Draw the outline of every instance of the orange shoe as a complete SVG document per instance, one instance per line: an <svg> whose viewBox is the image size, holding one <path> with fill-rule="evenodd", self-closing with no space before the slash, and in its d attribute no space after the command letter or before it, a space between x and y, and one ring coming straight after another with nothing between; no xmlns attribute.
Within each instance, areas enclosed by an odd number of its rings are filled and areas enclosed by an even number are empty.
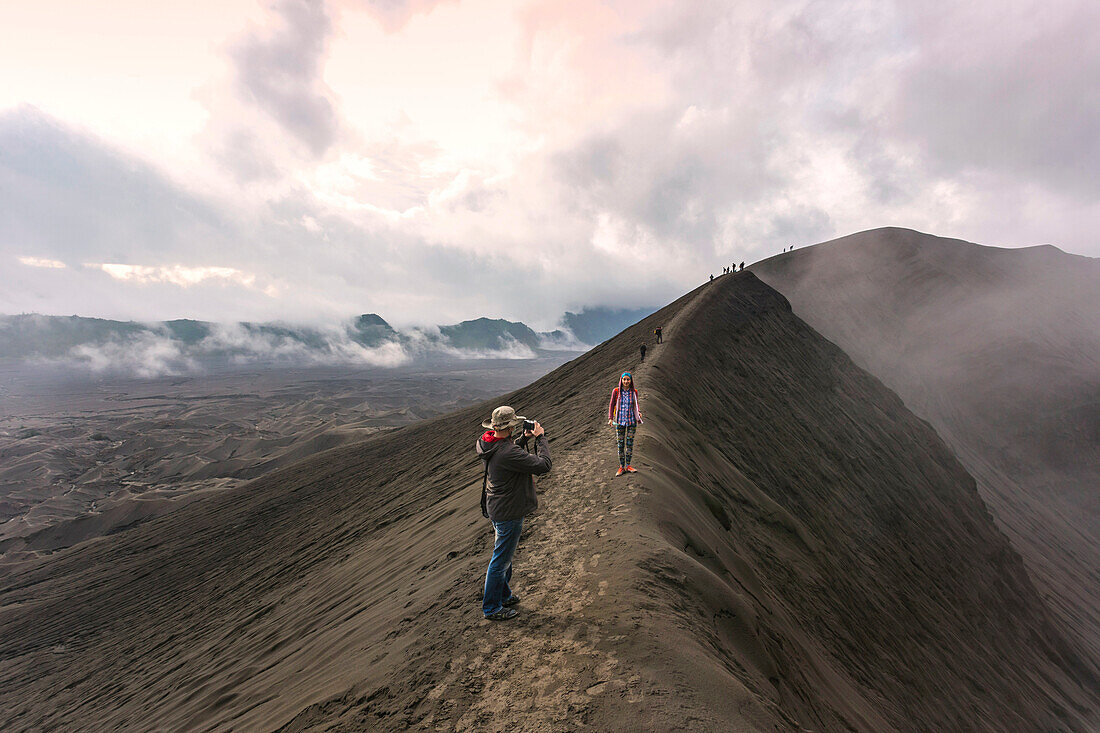
<svg viewBox="0 0 1100 733"><path fill-rule="evenodd" d="M615 475L616 477L621 476L623 475L625 471L624 467L620 466Z"/></svg>
<svg viewBox="0 0 1100 733"><path fill-rule="evenodd" d="M635 473L638 471L631 466L632 465L628 465L625 467L625 471L629 473Z"/></svg>

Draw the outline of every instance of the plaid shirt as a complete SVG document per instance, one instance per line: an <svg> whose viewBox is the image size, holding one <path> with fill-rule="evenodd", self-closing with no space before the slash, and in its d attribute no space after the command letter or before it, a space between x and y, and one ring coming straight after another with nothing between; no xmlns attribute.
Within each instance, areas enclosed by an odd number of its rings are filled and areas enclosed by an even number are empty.
<svg viewBox="0 0 1100 733"><path fill-rule="evenodd" d="M636 425L636 420L634 407L635 393L633 390L623 390L621 389L619 393L619 400L618 413L616 418L616 422L621 425Z"/></svg>

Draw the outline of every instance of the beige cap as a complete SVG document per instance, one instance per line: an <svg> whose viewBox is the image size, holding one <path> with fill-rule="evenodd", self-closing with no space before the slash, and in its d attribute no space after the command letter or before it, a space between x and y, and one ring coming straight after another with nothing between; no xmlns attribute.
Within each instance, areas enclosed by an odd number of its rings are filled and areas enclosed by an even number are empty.
<svg viewBox="0 0 1100 733"><path fill-rule="evenodd" d="M482 423L482 427L497 430L503 430L516 427L521 424L526 418L522 416L517 416L514 409L509 406L502 406L497 408L493 411L491 419Z"/></svg>

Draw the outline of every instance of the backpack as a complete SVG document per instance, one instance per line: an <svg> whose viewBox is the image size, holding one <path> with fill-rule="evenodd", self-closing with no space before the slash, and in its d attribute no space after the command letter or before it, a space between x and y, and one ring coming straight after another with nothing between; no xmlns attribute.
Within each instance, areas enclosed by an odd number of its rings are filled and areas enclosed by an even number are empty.
<svg viewBox="0 0 1100 733"><path fill-rule="evenodd" d="M485 518L489 518L487 511L487 482L489 461L488 458L483 458L484 464L485 464L484 469L483 484L480 503L482 513Z"/></svg>

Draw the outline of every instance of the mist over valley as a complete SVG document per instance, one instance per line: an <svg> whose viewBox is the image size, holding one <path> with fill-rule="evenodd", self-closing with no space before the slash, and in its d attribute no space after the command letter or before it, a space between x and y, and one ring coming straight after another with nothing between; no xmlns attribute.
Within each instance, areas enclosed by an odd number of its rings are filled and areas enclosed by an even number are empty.
<svg viewBox="0 0 1100 733"><path fill-rule="evenodd" d="M65 367L94 374L120 374L145 378L165 375L198 374L205 370L254 365L279 366L335 366L396 367L475 359L536 359L550 352L581 352L611 336L654 309L619 310L601 307L566 313L559 329L538 333L521 322L481 318L450 325L395 329L377 314L364 314L347 322L322 326L309 326L280 323L217 323L182 319L152 323L110 320L77 316L0 315L0 360Z"/></svg>

